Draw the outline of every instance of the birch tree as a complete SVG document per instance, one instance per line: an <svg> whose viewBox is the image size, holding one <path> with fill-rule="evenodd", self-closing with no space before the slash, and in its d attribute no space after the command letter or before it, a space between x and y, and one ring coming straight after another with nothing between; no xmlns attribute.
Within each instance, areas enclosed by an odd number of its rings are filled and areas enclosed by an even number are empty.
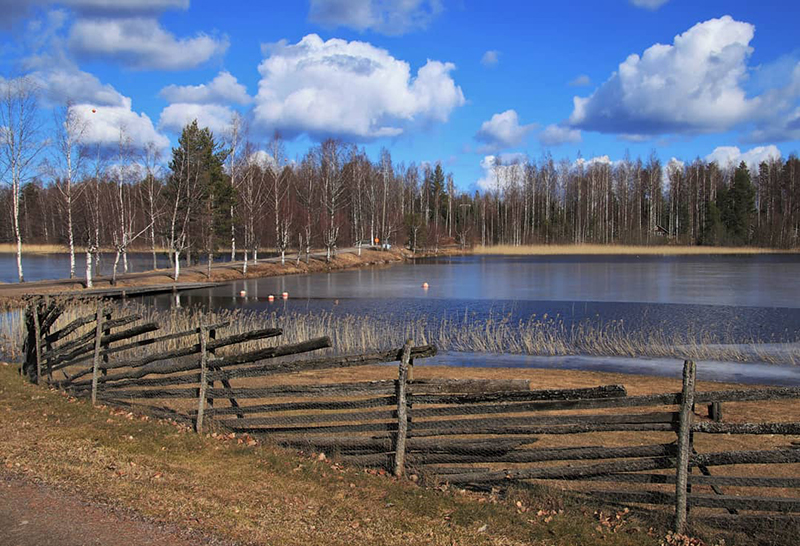
<svg viewBox="0 0 800 546"><path fill-rule="evenodd" d="M73 204L76 197L74 193L75 181L79 176L81 171L83 156L81 149L84 135L88 127L88 122L83 119L70 102L67 105L56 110L54 115L55 135L54 145L55 173L60 182L57 186L64 200L67 218L67 230L70 259L70 278L75 278L75 248L74 237Z"/></svg>
<svg viewBox="0 0 800 546"><path fill-rule="evenodd" d="M22 235L20 229L20 199L21 187L32 175L35 160L46 145L40 137L40 122L38 118L38 91L32 80L26 77L9 80L0 80L0 173L3 179L11 188L12 214L13 231L16 243L16 257L19 282L24 282L22 262Z"/></svg>

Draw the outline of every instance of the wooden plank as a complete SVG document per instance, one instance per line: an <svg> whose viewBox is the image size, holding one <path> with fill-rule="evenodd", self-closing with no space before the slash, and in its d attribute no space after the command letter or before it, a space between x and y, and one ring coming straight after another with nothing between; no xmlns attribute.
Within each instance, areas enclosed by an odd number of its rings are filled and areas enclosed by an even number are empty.
<svg viewBox="0 0 800 546"><path fill-rule="evenodd" d="M198 343L192 346L155 353L138 359L130 360L124 360L110 363L107 369L130 368L136 368L143 367L149 364L163 360L175 359L200 353L200 347ZM215 350L227 346L242 343L245 341L251 341L276 337L282 334L282 330L278 329L268 328L231 336L209 343L209 348ZM86 374L85 370L74 375L71 379L77 386L83 383L75 381Z"/></svg>
<svg viewBox="0 0 800 546"><path fill-rule="evenodd" d="M108 347L111 343L139 336L159 329L160 327L156 322L151 322L132 327L132 328L111 334L101 336L101 345ZM74 359L90 353L91 341L69 353L48 362L49 365L52 365L54 370L61 369L75 365L76 362L82 362ZM105 322L108 331L112 326L108 326L108 321ZM101 367L104 371L107 369L102 366Z"/></svg>
<svg viewBox="0 0 800 546"><path fill-rule="evenodd" d="M330 337L322 337L298 343L267 348L213 360L213 366L221 368L256 361L298 354L331 347ZM101 382L109 382L124 379L137 379L149 375L164 375L197 369L197 362L151 362L149 364L126 371L118 373L101 378ZM86 380L73 383L77 386L84 385Z"/></svg>
<svg viewBox="0 0 800 546"><path fill-rule="evenodd" d="M369 412L311 413L299 415L286 415L263 417L253 417L238 421L240 426L283 426L298 424L365 421L382 419L387 420L397 418L397 408L388 408ZM540 431L551 430L543 425L584 425L590 433L593 425L615 424L674 423L677 415L673 412L654 412L656 413L617 415L561 415L536 417L536 424L529 427ZM528 426L532 419L528 417L500 417L488 419L477 419L422 421L415 420L411 429L415 433L429 429L437 429L451 427L461 433L469 434L470 428L482 429L488 426L512 426L516 424ZM231 421L223 420L222 424L229 425ZM416 410L412 417L418 416ZM547 432L537 432L542 435ZM238 393L239 389L232 389Z"/></svg>
<svg viewBox="0 0 800 546"><path fill-rule="evenodd" d="M411 355L412 343L412 339L407 339L402 351L401 361L399 366L396 396L397 400L397 407L396 412L398 424L395 442L394 465L393 472L395 476L400 477L404 474L405 469L406 442L408 430L408 409L406 395L406 391L408 379Z"/></svg>
<svg viewBox="0 0 800 546"><path fill-rule="evenodd" d="M774 488L800 488L800 478L757 477L745 476L717 476L689 475L689 483L693 485ZM616 473L603 476L596 476L582 479L590 481L600 481L647 484L675 484L676 480L675 474L640 474Z"/></svg>
<svg viewBox="0 0 800 546"><path fill-rule="evenodd" d="M701 454L693 456L692 463L696 465L716 466L742 464L771 464L800 463L800 450L789 448L784 449L766 450L731 451Z"/></svg>
<svg viewBox="0 0 800 546"><path fill-rule="evenodd" d="M90 330L77 338L66 343L55 349L51 352L44 355L46 360L48 360L55 370L65 367L62 362L73 359L87 352L87 346L89 347L88 352L92 351L94 335L94 331ZM137 321L142 319L142 315L130 315L124 317L113 319L107 322L107 327L112 328L126 326ZM101 314L105 313L104 309Z"/></svg>
<svg viewBox="0 0 800 546"><path fill-rule="evenodd" d="M786 512L800 512L800 499L796 498L774 497L748 497L742 496L693 494L687 497L687 504L692 507L721 508L729 509ZM676 501L674 495L669 493L653 491L637 491L593 490L586 493L600 499L617 503L660 504L671 504Z"/></svg>
<svg viewBox="0 0 800 546"><path fill-rule="evenodd" d="M788 435L796 435L800 434L800 423L796 422L772 423L731 423L703 422L701 423L694 423L691 428L692 432L719 434L740 434L761 435L765 434Z"/></svg>
<svg viewBox="0 0 800 546"><path fill-rule="evenodd" d="M445 450L447 451L417 453L413 452L407 454L409 465L486 463L491 462L528 463L550 461L566 461L612 459L666 456L675 456L675 444L657 445L607 448L600 446L573 448L494 450L489 448L479 449ZM350 456L343 454L342 461L361 466L373 466L382 465L387 462L387 454L377 454Z"/></svg>
<svg viewBox="0 0 800 546"><path fill-rule="evenodd" d="M511 379L424 379L412 381L413 392L434 394L439 393L502 393L510 391L527 391L531 388L529 380Z"/></svg>
<svg viewBox="0 0 800 546"><path fill-rule="evenodd" d="M499 402L512 402L560 400L572 400L618 398L628 396L625 388L621 385L608 385L589 388L567 389L525 390L509 390L498 392L480 392L469 394L424 394L426 385L425 381L416 381L411 384L413 394L412 398L415 404L473 404ZM529 383L526 379L523 383Z"/></svg>
<svg viewBox="0 0 800 546"><path fill-rule="evenodd" d="M461 483L492 483L507 482L511 480L544 479L574 479L578 477L588 477L620 472L628 472L674 468L676 459L667 457L655 457L606 462L588 465L568 465L564 466L496 471L479 474L475 473L467 473L459 475L448 476L447 481L454 484Z"/></svg>
<svg viewBox="0 0 800 546"><path fill-rule="evenodd" d="M679 415L678 448L676 466L676 486L675 503L676 509L674 527L675 533L684 534L687 524L688 479L690 464L692 457L692 440L691 435L696 377L696 366L694 362L686 360L684 364L683 373L683 385Z"/></svg>
<svg viewBox="0 0 800 546"><path fill-rule="evenodd" d="M262 404L256 405L225 408L216 408L207 411L207 415L213 414L215 416L238 414L270 413L301 410L332 410L359 409L396 406L396 396L384 396L380 397L357 400L331 401L310 401L283 403Z"/></svg>

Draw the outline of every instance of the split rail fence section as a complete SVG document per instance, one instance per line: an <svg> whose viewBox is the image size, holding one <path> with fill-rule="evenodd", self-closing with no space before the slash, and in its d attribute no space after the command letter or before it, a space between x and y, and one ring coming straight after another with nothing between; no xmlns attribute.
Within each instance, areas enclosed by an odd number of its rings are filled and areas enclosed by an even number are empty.
<svg viewBox="0 0 800 546"><path fill-rule="evenodd" d="M696 364L685 362L682 392L630 397L620 384L578 389L531 390L528 380L446 379L414 379L414 361L436 354L434 346L413 347L410 339L402 349L355 355L290 357L330 347L329 338L216 355L217 349L280 336L282 330L272 329L222 336L223 323L155 337L143 337L159 330L157 323L140 323L137 315L116 317L100 302L94 314L82 317L51 333L59 308L42 300L28 308L27 357L22 369L33 379L42 378L75 394L190 422L201 432L206 419L232 431L267 437L283 446L326 452L349 464L386 469L398 475L414 473L426 479L479 488L553 480L608 502L675 506L675 531L684 532L690 508L697 508L726 524L726 517L741 521L757 512L797 523L800 499L795 493L800 484L800 448L788 437L800 435L799 422L721 423L721 404L748 401L781 401L796 405L800 387L696 392ZM301 383L296 373L325 371L399 361L397 380ZM769 449L698 452L695 448L698 435L768 435L786 439ZM149 345L193 336L197 342L146 354ZM777 465L746 467L737 475L710 469L740 465ZM784 467L789 471L757 476L757 469ZM710 419L701 419L694 409L707 406ZM270 378L265 386L253 386L251 378ZM597 440L605 433L615 433L616 441ZM531 447L547 438L551 447ZM135 358L123 356L133 349L141 351ZM153 400L166 400L167 406L153 406ZM764 490L784 492L782 496L763 494ZM581 444L586 434L594 444ZM723 509L725 516L708 509Z"/></svg>

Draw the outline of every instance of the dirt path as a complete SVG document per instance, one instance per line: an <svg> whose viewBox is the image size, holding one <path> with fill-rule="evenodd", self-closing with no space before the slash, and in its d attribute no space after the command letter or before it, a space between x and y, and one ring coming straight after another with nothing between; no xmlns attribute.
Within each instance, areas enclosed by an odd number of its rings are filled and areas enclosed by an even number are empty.
<svg viewBox="0 0 800 546"><path fill-rule="evenodd" d="M0 474L0 546L87 546L91 545L116 546L188 546L202 544L223 544L218 541L205 537L193 536L188 532L178 533L177 529L164 527L129 514L122 514L102 505L83 501L62 491Z"/></svg>

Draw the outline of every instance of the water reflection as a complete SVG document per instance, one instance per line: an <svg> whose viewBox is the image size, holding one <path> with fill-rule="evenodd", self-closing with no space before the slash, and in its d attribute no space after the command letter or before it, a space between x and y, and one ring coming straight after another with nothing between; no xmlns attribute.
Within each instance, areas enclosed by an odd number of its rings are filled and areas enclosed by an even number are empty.
<svg viewBox="0 0 800 546"><path fill-rule="evenodd" d="M710 331L724 339L764 341L796 341L800 327L800 255L751 255L743 256L596 256L515 257L471 256L421 260L417 263L324 274L249 279L214 288L183 293L182 305L275 312L325 312L378 317L390 323L422 317L433 319L463 317L479 320L489 317L511 316L512 320L528 320L533 316L555 318L568 327L588 320L596 324L621 323L632 332L658 329L666 334ZM163 309L173 304L169 296L145 297L145 301ZM289 292L289 301L280 299L283 292ZM424 282L430 283L427 290L421 289ZM275 296L275 302L267 301L270 294Z"/></svg>

